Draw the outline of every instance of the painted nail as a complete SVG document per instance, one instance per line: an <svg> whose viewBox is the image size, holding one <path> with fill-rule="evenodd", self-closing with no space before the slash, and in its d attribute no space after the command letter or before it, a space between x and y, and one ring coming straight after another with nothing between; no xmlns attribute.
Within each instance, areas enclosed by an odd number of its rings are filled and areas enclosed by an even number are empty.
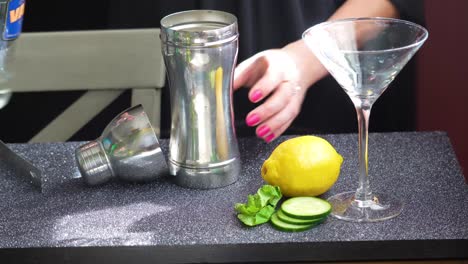
<svg viewBox="0 0 468 264"><path fill-rule="evenodd" d="M269 133L270 131L269 127L265 126L261 126L257 131L258 138L259 137L263 137Z"/></svg>
<svg viewBox="0 0 468 264"><path fill-rule="evenodd" d="M253 126L257 124L260 120L259 116L257 114L253 114L249 116L248 116L246 120L247 125L249 126Z"/></svg>
<svg viewBox="0 0 468 264"><path fill-rule="evenodd" d="M259 101L261 99L262 95L261 91L257 90L255 90L252 94L250 98L251 101L255 103Z"/></svg>
<svg viewBox="0 0 468 264"><path fill-rule="evenodd" d="M275 137L274 133L272 133L265 138L266 143L270 143L273 139Z"/></svg>

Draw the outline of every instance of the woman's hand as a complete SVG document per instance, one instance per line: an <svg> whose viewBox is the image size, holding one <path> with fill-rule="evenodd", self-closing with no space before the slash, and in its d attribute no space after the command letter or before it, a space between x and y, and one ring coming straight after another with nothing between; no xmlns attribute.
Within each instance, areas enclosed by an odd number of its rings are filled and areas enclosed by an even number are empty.
<svg viewBox="0 0 468 264"><path fill-rule="evenodd" d="M234 90L244 87L250 87L249 100L254 103L262 102L259 106L249 113L246 118L246 122L248 126L257 126L256 133L258 137L262 138L268 143L283 133L290 125L299 113L306 92L305 88L300 86L298 78L299 76L296 64L286 51L279 49L274 50L268 50L257 54L238 65L235 71L234 84Z"/></svg>
<svg viewBox="0 0 468 264"><path fill-rule="evenodd" d="M312 53L303 40L298 40L281 49L267 50L259 53L241 63L235 70L234 83L234 90L244 87L250 87L249 98L253 103L262 103L247 115L246 122L248 126L257 126L256 133L258 137L263 138L266 142L270 142L283 133L298 115L307 90L311 85L329 73ZM389 0L348 0L334 13L330 20L354 17L398 17L398 11Z"/></svg>
<svg viewBox="0 0 468 264"><path fill-rule="evenodd" d="M327 74L327 72L315 57L302 40L290 44L281 49L266 50L257 54L238 65L235 71L234 82L234 90L244 87L249 87L249 100L254 103L262 102L261 104L248 114L246 118L247 125L252 126L257 126L256 133L258 137L270 142L282 134L288 128L299 113L307 91L308 87Z"/></svg>

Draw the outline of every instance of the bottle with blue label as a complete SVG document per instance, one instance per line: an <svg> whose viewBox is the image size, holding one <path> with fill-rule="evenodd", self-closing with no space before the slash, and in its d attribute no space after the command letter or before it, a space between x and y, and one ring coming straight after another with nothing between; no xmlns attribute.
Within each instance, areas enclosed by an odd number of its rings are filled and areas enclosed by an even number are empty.
<svg viewBox="0 0 468 264"><path fill-rule="evenodd" d="M8 79L12 77L13 73L8 70L8 65L14 58L14 45L15 41L20 35L22 30L22 26L25 9L25 0L0 0L0 110L8 101L11 96L11 92L5 85Z"/></svg>

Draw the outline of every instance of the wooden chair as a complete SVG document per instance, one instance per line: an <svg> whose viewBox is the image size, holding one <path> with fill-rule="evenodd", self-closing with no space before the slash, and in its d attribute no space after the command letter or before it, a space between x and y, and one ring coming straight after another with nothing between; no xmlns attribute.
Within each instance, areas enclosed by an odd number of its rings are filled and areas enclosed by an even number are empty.
<svg viewBox="0 0 468 264"><path fill-rule="evenodd" d="M142 104L158 134L160 130L161 92L165 79L165 72L159 36L159 29L132 29L128 30L104 30L57 32L23 33L15 44L16 56L9 69L13 72L15 77L11 79L8 87L14 92L70 91L75 90L88 90L83 95L30 140L30 142L65 141L75 133L127 89L132 89L132 96L131 105Z"/></svg>

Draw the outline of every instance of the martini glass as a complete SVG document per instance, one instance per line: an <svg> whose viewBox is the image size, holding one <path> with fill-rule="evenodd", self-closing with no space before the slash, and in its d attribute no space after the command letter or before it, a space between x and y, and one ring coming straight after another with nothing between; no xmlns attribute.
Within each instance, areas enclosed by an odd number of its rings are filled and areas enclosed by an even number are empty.
<svg viewBox="0 0 468 264"><path fill-rule="evenodd" d="M303 35L303 39L319 60L335 79L349 96L355 107L358 118L359 146L359 184L356 191L340 193L327 199L332 205L332 215L340 219L358 222L371 222L384 220L392 218L400 214L403 208L403 202L390 194L373 192L369 186L368 161L368 130L369 118L372 106L379 97L426 40L428 36L427 30L419 25L404 20L385 18L352 18L321 23L306 30Z"/></svg>

